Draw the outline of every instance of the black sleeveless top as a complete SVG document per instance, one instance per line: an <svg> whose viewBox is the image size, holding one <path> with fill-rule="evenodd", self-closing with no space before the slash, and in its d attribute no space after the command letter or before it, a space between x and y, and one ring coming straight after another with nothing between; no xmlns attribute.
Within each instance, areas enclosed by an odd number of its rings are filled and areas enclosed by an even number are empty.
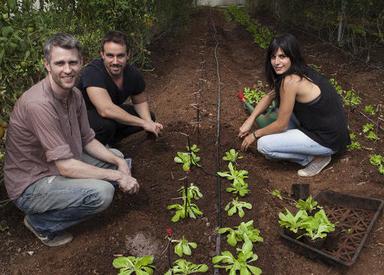
<svg viewBox="0 0 384 275"><path fill-rule="evenodd" d="M295 101L293 112L300 123L298 128L309 137L321 145L340 153L346 150L346 146L350 144L350 140L347 122L341 99L334 88L327 79L311 68L307 67L304 73L305 76L320 88L321 93L318 98L308 103L302 103ZM280 88L283 77L277 78L275 83L277 99L279 103L280 95Z"/></svg>

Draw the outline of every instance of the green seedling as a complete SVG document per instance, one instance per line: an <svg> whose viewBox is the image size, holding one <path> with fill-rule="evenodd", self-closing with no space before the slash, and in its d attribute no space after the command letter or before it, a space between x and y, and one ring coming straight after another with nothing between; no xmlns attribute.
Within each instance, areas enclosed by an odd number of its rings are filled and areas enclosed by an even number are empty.
<svg viewBox="0 0 384 275"><path fill-rule="evenodd" d="M281 194L281 191L277 189L274 189L271 193L272 196L277 198L281 200L283 200L283 198Z"/></svg>
<svg viewBox="0 0 384 275"><path fill-rule="evenodd" d="M254 88L245 87L243 90L244 97L247 101L253 105L254 105L260 102L260 101L266 94L264 91Z"/></svg>
<svg viewBox="0 0 384 275"><path fill-rule="evenodd" d="M123 257L125 256L119 256L113 260L113 266L117 269L119 269L119 275L128 275L132 274L145 275L149 275L153 274L153 270L156 268L152 265L153 263L154 257L152 256L135 257L133 256Z"/></svg>
<svg viewBox="0 0 384 275"><path fill-rule="evenodd" d="M225 152L225 157L224 155L223 160L234 163L236 163L237 158L238 159L242 159L243 157L239 155L239 151L238 153L235 149L230 149L229 151Z"/></svg>
<svg viewBox="0 0 384 275"><path fill-rule="evenodd" d="M372 165L377 167L379 173L383 175L384 175L384 156L383 156L379 154L373 154L375 155L371 155L369 160Z"/></svg>
<svg viewBox="0 0 384 275"><path fill-rule="evenodd" d="M364 108L364 112L369 115L374 116L376 114L376 110L374 106L370 105L366 105Z"/></svg>
<svg viewBox="0 0 384 275"><path fill-rule="evenodd" d="M362 148L361 144L357 141L357 137L355 133L350 133L350 136L351 144L347 146L348 150L352 151L353 150L360 150Z"/></svg>
<svg viewBox="0 0 384 275"><path fill-rule="evenodd" d="M231 185L231 186L226 188L226 192L232 193L241 197L243 197L249 193L250 193L250 191L247 183L243 181L244 182L238 181L234 181Z"/></svg>
<svg viewBox="0 0 384 275"><path fill-rule="evenodd" d="M258 256L252 251L253 247L252 243L248 240L246 240L236 257L229 251L224 251L219 255L213 257L212 262L215 268L222 268L226 270L228 274L232 275L241 274L247 275L251 274L255 274L257 275L262 273L262 270L258 267L251 265L251 263L257 260Z"/></svg>
<svg viewBox="0 0 384 275"><path fill-rule="evenodd" d="M236 246L238 242L245 241L246 236L251 242L263 242L263 238L260 235L260 231L256 228L254 228L253 224L253 219L245 223L241 221L240 225L235 227L235 229L229 227L221 228L218 229L218 233L221 234L227 234L227 243L232 246Z"/></svg>
<svg viewBox="0 0 384 275"><path fill-rule="evenodd" d="M288 209L284 209L286 210L286 214L285 214L281 212L279 214L279 223L282 228L285 228L295 233L298 233L298 230L302 228L302 224L304 220L305 221L308 216L305 210L299 210L294 216Z"/></svg>
<svg viewBox="0 0 384 275"><path fill-rule="evenodd" d="M336 80L337 79L331 78L330 81L331 84L335 89L338 94L342 96L345 91L343 90L341 86Z"/></svg>
<svg viewBox="0 0 384 275"><path fill-rule="evenodd" d="M190 249L195 249L197 248L197 244L194 242L190 242L183 237L181 240L173 240L170 242L175 243L176 243L174 250L175 254L179 256L179 257L183 257L183 255L185 255L189 256L192 254L192 250Z"/></svg>
<svg viewBox="0 0 384 275"><path fill-rule="evenodd" d="M347 106L354 107L358 106L361 102L361 99L359 95L352 89L353 90L349 90L345 91L345 94L343 98L344 104Z"/></svg>
<svg viewBox="0 0 384 275"><path fill-rule="evenodd" d="M203 196L198 187L191 183L191 184L186 191L184 186L182 187L178 190L181 194L181 198L183 202L183 204L176 204L168 205L167 208L169 210L175 210L175 214L174 215L171 219L172 222L177 222L181 219L188 217L195 219L199 216L201 216L203 213L195 203L192 203L192 200L196 200L202 198L202 195Z"/></svg>
<svg viewBox="0 0 384 275"><path fill-rule="evenodd" d="M200 162L200 158L196 153L200 151L200 150L195 143L189 149L188 145L187 148L188 152L177 152L177 154L173 160L177 163L182 164L182 168L184 172L190 171L191 167L192 166L196 166L200 167L199 160Z"/></svg>
<svg viewBox="0 0 384 275"><path fill-rule="evenodd" d="M171 269L167 271L164 275L168 275L179 274L184 275L198 273L206 273L208 270L208 266L205 264L195 264L188 261L184 259L179 259L174 262L174 263Z"/></svg>
<svg viewBox="0 0 384 275"><path fill-rule="evenodd" d="M306 231L305 235L310 237L313 241L319 238L324 238L326 237L328 233L333 232L335 229L335 225L329 221L328 217L327 217L325 212L322 208L313 216L309 216L302 222L301 227L306 230Z"/></svg>
<svg viewBox="0 0 384 275"><path fill-rule="evenodd" d="M238 198L237 198L235 199L234 199L225 206L225 211L227 211L228 216L232 216L236 213L238 213L239 217L244 217L245 213L243 209L244 208L248 209L252 209L252 205L249 203L242 201L238 201Z"/></svg>
<svg viewBox="0 0 384 275"><path fill-rule="evenodd" d="M366 138L371 141L375 141L379 139L375 132L375 125L372 123L367 123L363 125L363 129L362 130L365 135Z"/></svg>
<svg viewBox="0 0 384 275"><path fill-rule="evenodd" d="M313 211L318 208L322 208L318 205L318 202L314 200L312 196L309 196L305 201L301 199L296 203L296 207L301 210L305 210L305 211L309 212Z"/></svg>
<svg viewBox="0 0 384 275"><path fill-rule="evenodd" d="M247 178L248 178L248 171L244 170L237 170L235 166L234 166L231 161L228 165L229 171L219 172L216 173L221 177L223 177L231 181L233 181L233 183L238 182L239 182L242 184L244 183L244 179Z"/></svg>

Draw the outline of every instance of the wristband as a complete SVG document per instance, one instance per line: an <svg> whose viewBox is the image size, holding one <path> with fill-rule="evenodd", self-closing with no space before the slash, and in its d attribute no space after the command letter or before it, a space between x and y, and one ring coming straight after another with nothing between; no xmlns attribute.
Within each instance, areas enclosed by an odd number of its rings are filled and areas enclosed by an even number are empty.
<svg viewBox="0 0 384 275"><path fill-rule="evenodd" d="M254 136L255 140L257 140L257 136L256 136L255 132L256 131L252 132L253 136Z"/></svg>

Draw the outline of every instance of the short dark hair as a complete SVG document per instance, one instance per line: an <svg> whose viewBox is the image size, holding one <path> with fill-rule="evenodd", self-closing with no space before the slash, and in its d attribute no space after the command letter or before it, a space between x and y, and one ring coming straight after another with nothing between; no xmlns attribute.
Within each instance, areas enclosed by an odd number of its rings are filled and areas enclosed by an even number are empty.
<svg viewBox="0 0 384 275"><path fill-rule="evenodd" d="M288 70L282 77L292 74L296 74L303 78L304 74L304 71L306 67L306 64L302 55L301 52L299 43L295 36L289 33L287 33L275 37L271 42L267 50L265 64L265 73L268 84L272 87L274 87L274 81L277 77L271 63L271 59L272 55L276 54L277 50L281 48L285 55L290 58L291 66Z"/></svg>
<svg viewBox="0 0 384 275"><path fill-rule="evenodd" d="M53 47L58 47L66 49L77 49L80 57L82 56L82 51L80 42L71 35L70 34L62 33L57 33L48 39L44 45L44 57L48 62L50 61L51 53Z"/></svg>
<svg viewBox="0 0 384 275"><path fill-rule="evenodd" d="M129 48L128 40L126 34L120 31L108 31L103 38L101 44L101 51L104 52L104 47L105 43L112 42L119 44L123 46L126 46L128 52Z"/></svg>

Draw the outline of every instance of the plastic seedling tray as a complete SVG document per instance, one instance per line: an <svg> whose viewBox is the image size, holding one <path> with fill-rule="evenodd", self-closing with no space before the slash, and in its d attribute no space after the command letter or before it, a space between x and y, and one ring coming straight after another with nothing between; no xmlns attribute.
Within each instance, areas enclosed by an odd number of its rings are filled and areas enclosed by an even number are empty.
<svg viewBox="0 0 384 275"><path fill-rule="evenodd" d="M354 264L364 245L371 230L384 206L384 201L379 199L355 196L329 191L321 191L315 198L318 202L325 210L329 219L336 224L336 229L340 232L336 240L336 244L333 245L332 250L326 247L318 249L303 242L302 239L297 240L285 234L283 231L280 233L283 238L301 247L311 254L322 258L329 261L338 263L347 266Z"/></svg>

